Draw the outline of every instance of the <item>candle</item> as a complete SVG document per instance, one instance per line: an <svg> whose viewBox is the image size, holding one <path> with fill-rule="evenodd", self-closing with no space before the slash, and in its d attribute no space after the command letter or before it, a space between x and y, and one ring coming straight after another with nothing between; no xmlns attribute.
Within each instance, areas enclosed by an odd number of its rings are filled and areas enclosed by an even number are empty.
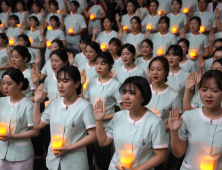
<svg viewBox="0 0 222 170"><path fill-rule="evenodd" d="M91 14L90 16L90 20L93 21L95 19L95 15Z"/></svg>
<svg viewBox="0 0 222 170"><path fill-rule="evenodd" d="M124 32L126 30L130 28L128 26L124 26L123 29Z"/></svg>
<svg viewBox="0 0 222 170"><path fill-rule="evenodd" d="M0 122L0 135L6 135L6 124L4 122ZM4 137L0 137L0 139L4 139Z"/></svg>
<svg viewBox="0 0 222 170"><path fill-rule="evenodd" d="M104 51L107 49L107 45L105 43L101 43L101 50Z"/></svg>
<svg viewBox="0 0 222 170"><path fill-rule="evenodd" d="M213 157L209 156L205 155L207 156L202 156L201 159L200 170L213 170L213 164L214 160L213 162Z"/></svg>
<svg viewBox="0 0 222 170"><path fill-rule="evenodd" d="M205 27L204 26L200 26L200 28L199 33L203 33L205 31Z"/></svg>
<svg viewBox="0 0 222 170"><path fill-rule="evenodd" d="M9 40L9 45L12 45L10 46L14 45L15 41L14 42L14 37L11 37Z"/></svg>
<svg viewBox="0 0 222 170"><path fill-rule="evenodd" d="M86 88L89 82L90 81L86 81L83 85L83 90L84 92Z"/></svg>
<svg viewBox="0 0 222 170"><path fill-rule="evenodd" d="M57 10L57 13L60 13L60 10Z"/></svg>
<svg viewBox="0 0 222 170"><path fill-rule="evenodd" d="M47 30L51 30L53 28L50 26L51 25L47 26Z"/></svg>
<svg viewBox="0 0 222 170"><path fill-rule="evenodd" d="M120 168L124 166L126 169L130 169L131 164L133 159L133 153L130 151L122 151L120 161Z"/></svg>
<svg viewBox="0 0 222 170"><path fill-rule="evenodd" d="M184 8L183 11L184 14L186 14L190 11L189 10L188 8Z"/></svg>
<svg viewBox="0 0 222 170"><path fill-rule="evenodd" d="M47 48L50 48L51 46L51 41L47 41Z"/></svg>
<svg viewBox="0 0 222 170"><path fill-rule="evenodd" d="M158 11L158 15L160 15L164 12L161 10L160 10Z"/></svg>
<svg viewBox="0 0 222 170"><path fill-rule="evenodd" d="M50 102L51 101L46 101L44 102L45 108L46 108Z"/></svg>
<svg viewBox="0 0 222 170"><path fill-rule="evenodd" d="M190 50L190 57L191 59L195 59L196 57L196 51L194 50Z"/></svg>
<svg viewBox="0 0 222 170"><path fill-rule="evenodd" d="M60 153L60 151L54 151L54 149L58 149L62 147L63 139L63 137L58 135L54 135L51 137L52 151L54 153Z"/></svg>
<svg viewBox="0 0 222 170"><path fill-rule="evenodd" d="M150 24L148 24L146 28L147 29L151 30L152 29L152 25Z"/></svg>
<svg viewBox="0 0 222 170"><path fill-rule="evenodd" d="M33 41L32 37L29 37L29 40L32 45Z"/></svg>
<svg viewBox="0 0 222 170"><path fill-rule="evenodd" d="M164 49L163 48L159 48L157 52L157 56L160 56L164 54Z"/></svg>
<svg viewBox="0 0 222 170"><path fill-rule="evenodd" d="M20 23L16 25L18 26L16 27L21 27L21 23Z"/></svg>
<svg viewBox="0 0 222 170"><path fill-rule="evenodd" d="M33 27L31 27L31 30L33 30Z"/></svg>
<svg viewBox="0 0 222 170"><path fill-rule="evenodd" d="M172 27L172 32L173 34L177 33L177 27L175 26Z"/></svg>
<svg viewBox="0 0 222 170"><path fill-rule="evenodd" d="M4 26L4 22L3 21L1 25L0 23L0 27L3 27Z"/></svg>
<svg viewBox="0 0 222 170"><path fill-rule="evenodd" d="M71 28L69 28L68 31L69 34L72 34L73 33L73 29Z"/></svg>

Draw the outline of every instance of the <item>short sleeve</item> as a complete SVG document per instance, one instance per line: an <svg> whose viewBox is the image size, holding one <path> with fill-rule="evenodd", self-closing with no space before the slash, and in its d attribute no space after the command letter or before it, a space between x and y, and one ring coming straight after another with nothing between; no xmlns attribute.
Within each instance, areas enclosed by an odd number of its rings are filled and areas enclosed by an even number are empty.
<svg viewBox="0 0 222 170"><path fill-rule="evenodd" d="M35 63L35 55L32 51L31 53L30 51L31 57L30 63Z"/></svg>
<svg viewBox="0 0 222 170"><path fill-rule="evenodd" d="M33 103L29 104L28 104L26 112L27 120L27 124L28 122L27 126L29 127L33 127L34 126L33 123Z"/></svg>
<svg viewBox="0 0 222 170"><path fill-rule="evenodd" d="M183 121L181 128L180 127L178 134L179 132L179 139L183 141L187 141L188 138L187 133L186 118L186 114L187 116L186 112L182 115Z"/></svg>
<svg viewBox="0 0 222 170"><path fill-rule="evenodd" d="M205 36L204 43L204 47L206 47L204 48L209 47L209 42L207 36Z"/></svg>
<svg viewBox="0 0 222 170"><path fill-rule="evenodd" d="M44 85L44 89L42 90L46 93L48 93L47 85L48 83L48 76L45 80Z"/></svg>
<svg viewBox="0 0 222 170"><path fill-rule="evenodd" d="M115 119L116 115L114 115L114 116L109 123L105 129L106 133L106 136L110 138L111 139L113 139L113 131Z"/></svg>
<svg viewBox="0 0 222 170"><path fill-rule="evenodd" d="M179 113L181 113L182 115L183 111L182 105L183 107L182 102L182 100L179 94L178 93L173 102L173 106L171 107L177 107L179 109Z"/></svg>
<svg viewBox="0 0 222 170"><path fill-rule="evenodd" d="M65 34L62 30L60 36L61 41L62 40L67 40L65 38Z"/></svg>
<svg viewBox="0 0 222 170"><path fill-rule="evenodd" d="M96 122L94 116L94 112L93 108L91 104L89 104L86 108L85 110L84 108L84 114L83 121L85 125L86 129L95 128L96 126Z"/></svg>
<svg viewBox="0 0 222 170"><path fill-rule="evenodd" d="M81 22L80 20L81 24L80 22L81 25L81 28L87 28L86 23L84 17L81 17Z"/></svg>
<svg viewBox="0 0 222 170"><path fill-rule="evenodd" d="M46 124L50 124L50 108L52 104L51 102L50 102L43 112L41 117L41 121L45 123Z"/></svg>
<svg viewBox="0 0 222 170"><path fill-rule="evenodd" d="M89 81L89 82L83 94L84 98L85 98L89 99L90 97L90 89L92 85L92 81Z"/></svg>
<svg viewBox="0 0 222 170"><path fill-rule="evenodd" d="M199 102L198 104L199 99L198 101L199 95L199 94L197 91L192 98L191 101L191 107L195 108L199 108Z"/></svg>
<svg viewBox="0 0 222 170"><path fill-rule="evenodd" d="M212 19L213 21L212 26L213 28L217 27L216 22L216 20L215 15L212 15Z"/></svg>
<svg viewBox="0 0 222 170"><path fill-rule="evenodd" d="M168 144L167 136L164 124L162 120L160 119L159 119L156 125L155 126L154 128L153 126L152 133L152 145L153 149L157 149L168 148L169 145Z"/></svg>
<svg viewBox="0 0 222 170"><path fill-rule="evenodd" d="M47 75L47 73L46 62L41 71L42 74Z"/></svg>
<svg viewBox="0 0 222 170"><path fill-rule="evenodd" d="M80 73L81 73L84 68L85 64L81 64L78 68ZM74 62L74 64L75 64L75 63Z"/></svg>
<svg viewBox="0 0 222 170"><path fill-rule="evenodd" d="M114 96L116 100L117 103L122 103L122 96L120 92L119 93L119 89L121 85L120 84L117 86L118 87L114 89Z"/></svg>

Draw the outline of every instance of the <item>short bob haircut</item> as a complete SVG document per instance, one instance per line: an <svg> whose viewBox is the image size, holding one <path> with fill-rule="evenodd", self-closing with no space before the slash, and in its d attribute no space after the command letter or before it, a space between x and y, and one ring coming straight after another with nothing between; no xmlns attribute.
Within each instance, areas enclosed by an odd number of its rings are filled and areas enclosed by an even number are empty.
<svg viewBox="0 0 222 170"><path fill-rule="evenodd" d="M201 21L200 17L196 16L195 16L191 18L190 21L191 23L192 20L196 20L198 23L200 27L201 25Z"/></svg>
<svg viewBox="0 0 222 170"><path fill-rule="evenodd" d="M170 51L173 55L178 56L180 57L180 63L183 59L183 52L182 48L178 45L171 45L168 49L166 53L166 55L170 54Z"/></svg>
<svg viewBox="0 0 222 170"><path fill-rule="evenodd" d="M92 41L88 43L85 48L88 46L89 46L96 51L97 54L103 51L101 50L99 44L96 42Z"/></svg>
<svg viewBox="0 0 222 170"><path fill-rule="evenodd" d="M215 60L212 64L212 65L217 62L222 66L222 58Z"/></svg>
<svg viewBox="0 0 222 170"><path fill-rule="evenodd" d="M217 48L216 49L213 53L212 57L214 57L215 53L219 51L222 51L222 46L221 46Z"/></svg>
<svg viewBox="0 0 222 170"><path fill-rule="evenodd" d="M208 71L203 75L201 79L199 88L205 87L204 86L209 79L214 78L215 81L217 85L221 92L222 90L222 72L218 70L210 70Z"/></svg>
<svg viewBox="0 0 222 170"><path fill-rule="evenodd" d="M125 43L127 44L124 44L121 48L120 52L121 54L124 48L125 50L125 48L130 51L133 55L133 63L135 61L135 57L134 57L136 53L136 51L135 47L131 44Z"/></svg>
<svg viewBox="0 0 222 170"><path fill-rule="evenodd" d="M169 17L165 16L163 16L159 19L158 23L159 25L161 21L164 21L168 26L168 30L170 27L170 21Z"/></svg>
<svg viewBox="0 0 222 170"><path fill-rule="evenodd" d="M156 7L159 7L159 2L157 0L153 0L149 3L152 4L150 3L154 3L158 6Z"/></svg>
<svg viewBox="0 0 222 170"><path fill-rule="evenodd" d="M80 95L81 93L82 86L81 83L81 78L79 70L74 66L68 66L68 65L63 67L58 71L57 75L57 79L59 80L63 79L61 78L62 76L62 72L64 75L64 79L68 79L67 76L68 75L70 79L74 81L74 83L75 83L79 82L80 84L78 88L76 90L77 95Z"/></svg>
<svg viewBox="0 0 222 170"><path fill-rule="evenodd" d="M74 0L70 2L70 6L72 4L75 6L79 7L80 5L78 1Z"/></svg>
<svg viewBox="0 0 222 170"><path fill-rule="evenodd" d="M184 38L180 39L177 43L178 46L179 44L179 43L183 42L187 47L187 53L185 54L188 54L190 44L189 40L185 39L187 38Z"/></svg>
<svg viewBox="0 0 222 170"><path fill-rule="evenodd" d="M38 27L40 23L37 17L36 16L32 16L29 18L29 22L32 18L36 23L37 21L37 25Z"/></svg>
<svg viewBox="0 0 222 170"><path fill-rule="evenodd" d="M58 6L59 6L57 1L55 0L51 0L53 1L49 1L49 5L55 6L57 9L58 11Z"/></svg>
<svg viewBox="0 0 222 170"><path fill-rule="evenodd" d="M169 73L169 63L167 59L163 57L158 57L160 56L153 58L149 64L148 68L149 66L149 71L151 69L152 63L156 61L160 61L161 62L164 69L166 75L165 78L165 82L167 82L167 78Z"/></svg>
<svg viewBox="0 0 222 170"><path fill-rule="evenodd" d="M67 52L63 49L57 49L51 53L50 57L52 57L52 55L57 55L64 63L67 62L67 66L69 64Z"/></svg>
<svg viewBox="0 0 222 170"><path fill-rule="evenodd" d="M150 87L150 86L146 78L138 76L133 76L135 77L130 77L126 79L119 89L119 91L121 94L125 91L129 90L130 91L134 94L136 94L136 92L135 88L137 87L141 93L142 96L144 100L141 104L141 106L146 106L150 101L152 97L152 93ZM130 89L126 89L127 85L129 88Z"/></svg>
<svg viewBox="0 0 222 170"><path fill-rule="evenodd" d="M149 39L145 39L141 42L141 46L143 42L146 42L152 49L153 47L153 42Z"/></svg>
<svg viewBox="0 0 222 170"><path fill-rule="evenodd" d="M17 21L17 24L21 23L20 22L19 17L16 15L11 15L10 17L9 15L9 20L13 20Z"/></svg>
<svg viewBox="0 0 222 170"><path fill-rule="evenodd" d="M175 1L181 5L182 7L182 1L180 0L173 0L172 3L172 5L174 1Z"/></svg>
<svg viewBox="0 0 222 170"><path fill-rule="evenodd" d="M216 39L213 43L214 46L216 44L214 43L221 42L222 44L222 38L220 38Z"/></svg>
<svg viewBox="0 0 222 170"><path fill-rule="evenodd" d="M53 20L57 22L58 23L58 27L60 27L60 22L58 16L54 15L50 17L50 21Z"/></svg>
<svg viewBox="0 0 222 170"><path fill-rule="evenodd" d="M26 43L26 46L29 47L31 46L31 43L28 36L26 34L22 34L18 36L18 38L22 38Z"/></svg>
<svg viewBox="0 0 222 170"><path fill-rule="evenodd" d="M31 60L31 55L28 50L28 48L20 45L18 45L14 47L12 51L13 53L14 50L18 52L22 57L23 59L27 58L26 64L27 63Z"/></svg>
<svg viewBox="0 0 222 170"><path fill-rule="evenodd" d="M8 44L9 42L7 35L4 33L0 33L0 38L4 40L5 40L5 44Z"/></svg>
<svg viewBox="0 0 222 170"><path fill-rule="evenodd" d="M102 58L103 62L108 64L109 66L113 66L114 62L114 61L110 53L106 52L101 52L103 53L99 53L96 57L94 61L96 62L98 58ZM111 68L112 70L112 67Z"/></svg>
<svg viewBox="0 0 222 170"><path fill-rule="evenodd" d="M80 39L80 43L88 44L90 41L91 43L92 35L86 35Z"/></svg>
<svg viewBox="0 0 222 170"><path fill-rule="evenodd" d="M117 52L117 55L120 56L121 54L120 50L121 48L122 44L121 46L121 41L117 38L113 37L115 38L113 38L109 41L109 45L112 44L113 44L119 48L120 48Z"/></svg>
<svg viewBox="0 0 222 170"><path fill-rule="evenodd" d="M132 20L135 19L138 24L140 25L139 28L141 28L141 19L137 16L135 16L131 18L130 22L130 24Z"/></svg>
<svg viewBox="0 0 222 170"><path fill-rule="evenodd" d="M56 43L58 44L56 45L58 45L60 49L64 49L64 46L62 41L58 39L54 39L51 43L51 44Z"/></svg>

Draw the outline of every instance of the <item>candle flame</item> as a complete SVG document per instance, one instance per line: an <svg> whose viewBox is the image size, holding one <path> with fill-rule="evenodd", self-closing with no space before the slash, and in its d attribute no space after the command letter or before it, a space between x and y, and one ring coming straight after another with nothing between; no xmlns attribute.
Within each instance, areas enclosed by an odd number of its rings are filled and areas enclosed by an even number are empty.
<svg viewBox="0 0 222 170"><path fill-rule="evenodd" d="M91 14L90 16L90 20L94 21L93 20L95 19L95 15Z"/></svg>
<svg viewBox="0 0 222 170"><path fill-rule="evenodd" d="M53 28L50 26L51 25L47 26L47 30L51 30Z"/></svg>
<svg viewBox="0 0 222 170"><path fill-rule="evenodd" d="M15 42L14 37L11 37L9 40L9 45L12 45L10 46L14 45Z"/></svg>
<svg viewBox="0 0 222 170"><path fill-rule="evenodd" d="M190 57L191 59L195 59L196 57L196 51L194 50L190 50Z"/></svg>
<svg viewBox="0 0 222 170"><path fill-rule="evenodd" d="M199 33L203 33L205 31L205 27L204 26L200 26L200 28Z"/></svg>
<svg viewBox="0 0 222 170"><path fill-rule="evenodd" d="M130 28L128 26L124 26L123 28L124 32L126 30Z"/></svg>
<svg viewBox="0 0 222 170"><path fill-rule="evenodd" d="M183 11L184 14L186 14L190 11L189 10L188 8L184 8Z"/></svg>
<svg viewBox="0 0 222 170"><path fill-rule="evenodd" d="M29 40L32 45L33 41L32 37L29 37Z"/></svg>
<svg viewBox="0 0 222 170"><path fill-rule="evenodd" d="M21 23L20 23L16 25L18 26L16 27L21 27Z"/></svg>
<svg viewBox="0 0 222 170"><path fill-rule="evenodd" d="M106 50L107 46L105 43L101 43L101 50L104 52Z"/></svg>
<svg viewBox="0 0 222 170"><path fill-rule="evenodd" d="M86 81L83 85L83 90L84 92L86 88L89 82L90 81Z"/></svg>
<svg viewBox="0 0 222 170"><path fill-rule="evenodd" d="M213 157L206 155L207 156L202 156L201 159L200 170L213 170L213 166L214 162Z"/></svg>
<svg viewBox="0 0 222 170"><path fill-rule="evenodd" d="M148 24L146 28L147 29L151 30L152 29L152 25L150 24Z"/></svg>
<svg viewBox="0 0 222 170"><path fill-rule="evenodd" d="M164 12L161 10L160 10L158 11L158 15L160 15Z"/></svg>
<svg viewBox="0 0 222 170"><path fill-rule="evenodd" d="M172 33L175 33L173 34L177 33L177 28L178 27L174 26L172 28Z"/></svg>
<svg viewBox="0 0 222 170"><path fill-rule="evenodd" d="M60 10L57 10L57 13L60 13Z"/></svg>
<svg viewBox="0 0 222 170"><path fill-rule="evenodd" d="M73 33L73 29L71 28L69 28L68 31L69 34Z"/></svg>
<svg viewBox="0 0 222 170"><path fill-rule="evenodd" d="M0 122L0 135L5 135L6 133L6 124L4 122ZM4 137L0 137L0 139L4 139Z"/></svg>
<svg viewBox="0 0 222 170"><path fill-rule="evenodd" d="M51 44L51 41L47 41L47 48L50 48Z"/></svg>
<svg viewBox="0 0 222 170"><path fill-rule="evenodd" d="M0 27L3 27L4 26L4 22L3 21L1 25L0 23Z"/></svg>
<svg viewBox="0 0 222 170"><path fill-rule="evenodd" d="M163 48L159 48L157 52L157 56L165 55L164 54L164 49Z"/></svg>

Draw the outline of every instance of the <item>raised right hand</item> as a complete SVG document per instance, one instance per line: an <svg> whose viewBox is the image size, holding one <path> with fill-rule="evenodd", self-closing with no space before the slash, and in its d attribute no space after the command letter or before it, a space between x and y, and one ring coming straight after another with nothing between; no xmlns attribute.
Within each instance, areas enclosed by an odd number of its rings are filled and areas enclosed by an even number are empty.
<svg viewBox="0 0 222 170"><path fill-rule="evenodd" d="M70 65L73 65L74 61L73 53L71 53L67 52L68 56L68 58Z"/></svg>
<svg viewBox="0 0 222 170"><path fill-rule="evenodd" d="M176 107L174 107L170 113L169 119L168 121L169 127L171 132L176 132L181 128L183 121L182 117L179 115L179 109Z"/></svg>
<svg viewBox="0 0 222 170"><path fill-rule="evenodd" d="M41 102L42 97L44 93L43 88L44 90L44 86L42 82L37 89L34 96L34 102L39 103Z"/></svg>
<svg viewBox="0 0 222 170"><path fill-rule="evenodd" d="M209 38L208 36L209 40L209 42L213 42L215 37L214 35L214 31L212 29L209 34Z"/></svg>
<svg viewBox="0 0 222 170"><path fill-rule="evenodd" d="M98 100L94 106L94 116L96 121L103 121L104 118L106 114L106 110L107 109L103 110L103 102L100 98L99 102Z"/></svg>
<svg viewBox="0 0 222 170"><path fill-rule="evenodd" d="M96 34L98 30L98 28L96 24L93 29L93 35L97 35Z"/></svg>
<svg viewBox="0 0 222 170"><path fill-rule="evenodd" d="M195 83L195 73L193 72L189 75L188 76L185 84L185 88L186 90L190 90L194 87Z"/></svg>
<svg viewBox="0 0 222 170"><path fill-rule="evenodd" d="M39 64L41 60L40 55L40 53L38 53L35 59L35 64Z"/></svg>
<svg viewBox="0 0 222 170"><path fill-rule="evenodd" d="M83 85L85 83L86 79L86 74L85 76L86 73L84 68L80 74L81 76L81 84Z"/></svg>
<svg viewBox="0 0 222 170"><path fill-rule="evenodd" d="M38 83L40 79L41 74L40 73L37 77L36 72L34 68L32 68L31 75L31 77L33 84Z"/></svg>
<svg viewBox="0 0 222 170"><path fill-rule="evenodd" d="M118 13L116 13L115 17L117 23L120 19L120 17Z"/></svg>

